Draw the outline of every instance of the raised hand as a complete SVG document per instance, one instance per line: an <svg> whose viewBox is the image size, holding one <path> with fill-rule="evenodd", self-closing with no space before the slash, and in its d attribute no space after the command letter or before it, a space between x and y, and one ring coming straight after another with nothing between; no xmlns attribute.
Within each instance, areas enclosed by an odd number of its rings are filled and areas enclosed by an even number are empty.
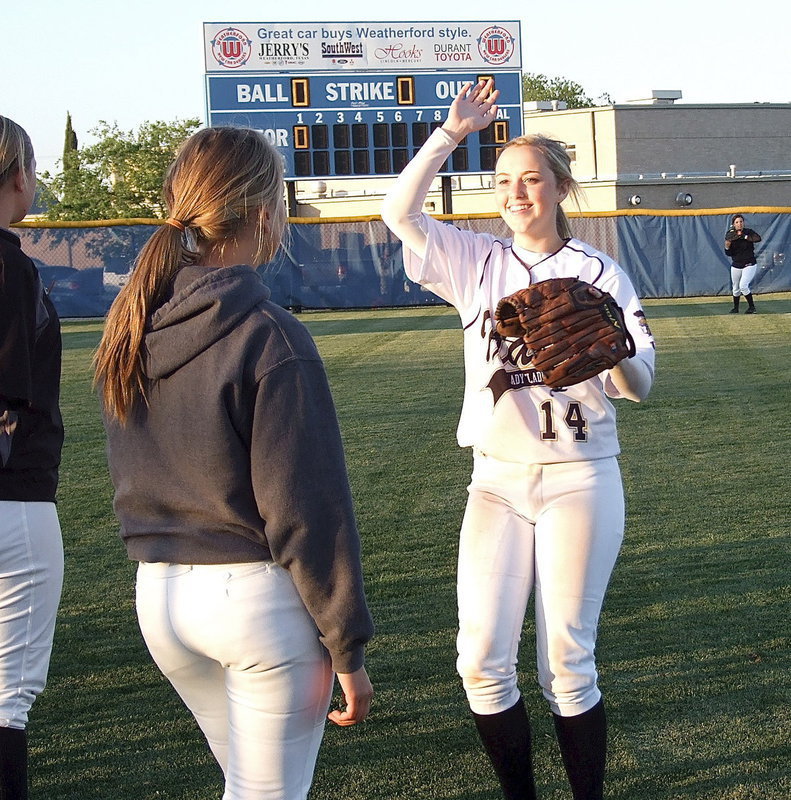
<svg viewBox="0 0 791 800"><path fill-rule="evenodd" d="M499 96L499 90L493 90L494 83L491 79L487 81L480 81L474 85L469 82L465 84L455 98L450 107L447 118L442 127L458 144L470 133L484 129L496 118L498 107L495 102Z"/></svg>

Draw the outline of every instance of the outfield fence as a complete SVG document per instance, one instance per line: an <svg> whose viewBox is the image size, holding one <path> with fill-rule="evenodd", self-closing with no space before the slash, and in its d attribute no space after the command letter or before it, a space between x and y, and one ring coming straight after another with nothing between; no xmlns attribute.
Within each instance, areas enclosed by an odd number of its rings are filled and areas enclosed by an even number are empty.
<svg viewBox="0 0 791 800"><path fill-rule="evenodd" d="M612 256L625 268L642 298L729 295L731 271L722 246L732 213L743 212L747 226L762 234L762 242L756 246L758 272L753 286L756 294L791 290L791 208L756 207L675 211L629 210L605 213L569 214L573 235ZM439 304L444 301L405 278L401 244L378 217L359 218L291 219L287 240L272 263L259 267L276 303L292 309L370 308ZM15 227L25 251L32 257L60 314L65 317L101 317L128 279L136 254L162 220L116 220L97 222L23 222ZM491 214L471 215L437 215L460 228L506 237L509 231L499 216Z"/></svg>

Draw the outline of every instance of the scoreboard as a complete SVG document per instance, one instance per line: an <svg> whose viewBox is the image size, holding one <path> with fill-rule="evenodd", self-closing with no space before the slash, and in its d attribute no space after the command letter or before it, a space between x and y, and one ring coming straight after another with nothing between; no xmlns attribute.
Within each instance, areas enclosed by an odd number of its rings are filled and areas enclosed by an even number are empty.
<svg viewBox="0 0 791 800"><path fill-rule="evenodd" d="M286 179L322 179L397 175L429 136L445 119L451 102L465 83L492 78L499 93L497 119L485 130L467 137L443 166L439 174L481 173L493 170L499 148L511 138L522 134L521 93L521 73L517 71L451 71L403 73L399 72L273 73L206 74L207 119L210 126L235 125L261 129L284 155Z"/></svg>

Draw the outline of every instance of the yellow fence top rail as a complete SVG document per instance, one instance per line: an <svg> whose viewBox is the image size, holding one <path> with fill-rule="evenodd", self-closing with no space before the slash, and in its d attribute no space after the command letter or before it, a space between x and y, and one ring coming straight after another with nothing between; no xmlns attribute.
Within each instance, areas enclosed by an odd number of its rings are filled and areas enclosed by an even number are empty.
<svg viewBox="0 0 791 800"><path fill-rule="evenodd" d="M742 213L747 214L766 213L791 214L791 207L759 206L741 206L709 209L624 209L612 211L566 211L568 218L600 218L642 216L672 217L689 216L703 216ZM77 221L26 220L16 223L11 227L26 228L83 228L146 225L162 225L165 221L161 219L131 218L129 219ZM332 217L289 217L289 224L316 224L363 223L382 220L380 215ZM493 219L500 217L497 212L448 214L432 214L436 219L445 220Z"/></svg>

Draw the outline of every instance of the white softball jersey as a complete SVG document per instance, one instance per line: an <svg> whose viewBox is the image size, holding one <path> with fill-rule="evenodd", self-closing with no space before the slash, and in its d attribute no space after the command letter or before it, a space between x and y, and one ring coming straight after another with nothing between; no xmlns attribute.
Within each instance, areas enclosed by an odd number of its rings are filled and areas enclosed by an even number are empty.
<svg viewBox="0 0 791 800"><path fill-rule="evenodd" d="M501 337L494 329L494 311L500 299L541 280L559 277L576 277L610 293L623 310L628 329L636 345L634 358L642 360L653 373L655 352L654 341L629 276L610 257L573 238L553 254L535 254L518 247L510 240L462 230L424 214L419 224L428 237L425 255L422 259L404 245L404 263L407 276L455 306L461 318L464 334L465 390L457 436L460 446L471 446L500 460L523 463L545 464L595 459L617 455L620 450L617 436L615 408L609 399L621 396L606 371L592 379L567 388L553 389L544 385L542 373L532 367L522 339Z"/></svg>

